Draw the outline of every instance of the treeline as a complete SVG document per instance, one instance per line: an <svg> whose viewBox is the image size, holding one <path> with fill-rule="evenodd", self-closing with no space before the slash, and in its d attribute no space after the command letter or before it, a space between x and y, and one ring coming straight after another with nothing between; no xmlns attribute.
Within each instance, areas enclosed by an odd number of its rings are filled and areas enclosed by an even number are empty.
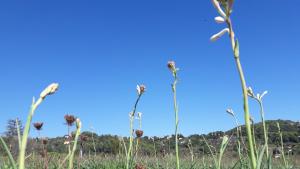
<svg viewBox="0 0 300 169"><path fill-rule="evenodd" d="M81 133L82 138L78 143L78 151L82 151L84 155L105 154L117 155L118 154L124 154L126 150L124 146L128 144L128 138L111 135L97 135L96 133L86 132ZM217 151L223 135L227 135L231 136L231 142L227 150L234 152L236 147L235 140L236 129L235 128L225 132L218 131L203 135L196 134L185 137L183 135L179 135L179 139L180 153L185 154L194 153L195 155L208 154L209 150L203 138L205 138ZM275 147L280 144L280 141L276 122L279 122L283 135L283 141L285 145L294 145L295 149L295 153L300 154L300 123L287 120L276 120L274 121L265 121L268 127L269 137L269 144ZM174 143L175 139L174 135L170 136L160 137L151 137L145 136L140 138L139 142L140 146L139 153L146 156L153 156L154 154L165 155L175 151ZM46 145L48 152L59 153L68 153L68 146L66 143L66 138L63 137L49 138ZM18 153L18 146L17 137L10 135L12 136L4 137L4 139L8 144L13 154ZM28 153L39 150L41 147L42 140L37 138L30 138L28 145ZM257 144L258 143L263 144L263 132L261 122L254 125ZM244 126L241 126L243 135L244 137L246 135ZM0 147L0 151L3 152L3 147Z"/></svg>

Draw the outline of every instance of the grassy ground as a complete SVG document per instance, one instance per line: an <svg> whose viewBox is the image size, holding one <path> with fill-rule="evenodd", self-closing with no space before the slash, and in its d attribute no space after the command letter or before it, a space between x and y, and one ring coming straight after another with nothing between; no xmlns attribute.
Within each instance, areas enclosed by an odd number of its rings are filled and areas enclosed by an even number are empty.
<svg viewBox="0 0 300 169"><path fill-rule="evenodd" d="M122 169L126 168L126 160L125 156L111 156L99 155L95 157L93 156L87 156L82 159L76 157L74 163L74 167L78 169ZM175 156L168 155L164 157L143 157L136 159L136 163L132 165L131 168L136 168L135 164L138 164L148 169L174 169L176 166L176 160ZM214 168L213 161L208 155L204 157L199 157L195 158L193 162L190 157L185 157L181 158L181 169L207 169ZM248 169L248 163L249 162L245 161L243 166L238 162L239 160L232 156L225 153L222 163L222 168L226 169L232 168L236 168L240 169L243 168ZM26 168L31 169L41 169L45 168L45 164L44 159L37 155L33 155L27 158ZM56 154L49 154L48 161L49 161L47 165L48 169L58 169L63 160L65 156ZM293 165L292 169L300 169L300 156L293 156L289 158L289 163ZM273 169L283 169L284 167L282 164L282 159L274 159L273 157L272 161L273 165L272 166ZM9 167L8 159L3 156L0 160L0 169L8 169ZM65 165L60 168L67 168L67 165ZM267 168L266 164L263 168Z"/></svg>

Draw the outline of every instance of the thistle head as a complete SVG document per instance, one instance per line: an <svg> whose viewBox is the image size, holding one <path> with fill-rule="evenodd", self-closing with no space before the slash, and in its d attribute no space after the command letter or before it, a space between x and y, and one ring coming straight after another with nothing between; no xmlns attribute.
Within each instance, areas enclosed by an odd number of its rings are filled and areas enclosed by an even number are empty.
<svg viewBox="0 0 300 169"><path fill-rule="evenodd" d="M32 124L34 125L32 126L34 126L36 130L40 131L42 129L43 123L44 122L36 122Z"/></svg>
<svg viewBox="0 0 300 169"><path fill-rule="evenodd" d="M76 120L75 116L66 114L64 117L65 120L67 125L70 126L72 126Z"/></svg>
<svg viewBox="0 0 300 169"><path fill-rule="evenodd" d="M143 135L143 131L141 130L136 130L135 133L137 138L141 138Z"/></svg>
<svg viewBox="0 0 300 169"><path fill-rule="evenodd" d="M40 97L40 98L44 99L49 95L53 94L58 90L59 86L59 84L57 83L53 83L51 84L41 92Z"/></svg>

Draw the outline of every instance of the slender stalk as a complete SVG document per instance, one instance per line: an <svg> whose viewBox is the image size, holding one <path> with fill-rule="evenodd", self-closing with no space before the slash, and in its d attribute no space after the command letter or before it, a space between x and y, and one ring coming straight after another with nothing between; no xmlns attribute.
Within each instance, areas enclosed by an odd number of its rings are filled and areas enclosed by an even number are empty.
<svg viewBox="0 0 300 169"><path fill-rule="evenodd" d="M175 145L176 161L176 168L179 169L180 167L179 153L178 142L178 126L179 122L178 117L178 111L177 98L177 94L176 87L178 80L176 72L174 74L174 83L172 84L173 98L174 104L175 120Z"/></svg>
<svg viewBox="0 0 300 169"><path fill-rule="evenodd" d="M229 34L233 51L234 53L234 57L239 74L240 79L242 88L244 106L244 118L245 122L246 130L248 141L249 154L251 162L251 168L254 169L256 168L257 162L256 164L256 159L252 136L251 126L250 119L249 107L248 102L248 98L246 81L244 75L242 67L240 60L239 51L239 47L235 40L234 33L232 26L232 23L229 17L228 19L227 17L226 22L227 23L229 30Z"/></svg>
<svg viewBox="0 0 300 169"><path fill-rule="evenodd" d="M277 122L278 133L280 138L281 146L281 151L283 159L283 161L286 169L287 167L288 169L288 164L286 160L285 155L283 144L283 138L280 126L281 125Z"/></svg>
<svg viewBox="0 0 300 169"><path fill-rule="evenodd" d="M78 139L80 134L81 128L81 122L78 118L76 121L77 130L76 131L75 139L72 150L70 154L69 163L69 169L73 169L73 164L75 151L77 146Z"/></svg>
<svg viewBox="0 0 300 169"><path fill-rule="evenodd" d="M265 121L264 113L264 109L263 105L262 100L257 100L260 106L261 121L262 121L264 133L264 139L266 147L266 153L267 159L269 158L269 154L268 143L268 139L266 126Z"/></svg>
<svg viewBox="0 0 300 169"><path fill-rule="evenodd" d="M130 135L129 146L128 151L126 157L127 155L126 169L129 169L129 165L131 158L132 154L133 140L133 131L134 115L135 115L138 103L142 95L142 94L141 92L138 96L138 97L134 105L133 111L131 115L130 113Z"/></svg>
<svg viewBox="0 0 300 169"><path fill-rule="evenodd" d="M28 138L29 133L30 129L30 125L35 111L37 108L41 103L43 99L41 98L39 98L37 102L33 102L30 109L29 115L28 115L26 124L24 129L21 143L21 147L19 157L19 169L25 169L25 157L26 149Z"/></svg>

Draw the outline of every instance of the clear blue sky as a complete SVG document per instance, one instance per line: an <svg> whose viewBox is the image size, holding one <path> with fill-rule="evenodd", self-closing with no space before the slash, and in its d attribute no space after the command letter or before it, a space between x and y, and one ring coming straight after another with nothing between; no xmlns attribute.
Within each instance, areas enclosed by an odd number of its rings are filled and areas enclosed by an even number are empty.
<svg viewBox="0 0 300 169"><path fill-rule="evenodd" d="M178 90L180 125L180 132L185 135L230 129L234 126L233 121L224 111L229 107L234 109L239 119L243 123L241 87L227 36L214 43L209 42L210 36L225 27L215 23L213 18L218 15L209 0L192 0L188 1L162 0L147 1L143 0L113 1L53 1L1 1L0 6L0 91L0 133L4 132L7 120L18 117L25 122L32 97L37 96L49 83L56 82L60 83L60 89L56 94L46 99L36 112L33 122L42 120L45 124L41 135L53 137L66 134L63 116L68 113L80 117L83 123L83 130L89 130L92 125L98 134L109 134L128 135L129 121L128 115L136 98L136 85L143 82L148 88L138 107L138 111L143 112L143 129L146 135L165 135L174 133L174 118L171 88L172 77L166 66L168 60L175 60L180 68ZM263 0L243 1L237 0L232 18L241 47L241 58L248 83L257 92L270 91L265 98L266 119L283 119L300 120L299 100L300 82L299 76L300 68L300 37L299 0ZM251 112L257 122L259 119L258 106L251 100ZM30 135L35 136L36 132L32 130Z"/></svg>

